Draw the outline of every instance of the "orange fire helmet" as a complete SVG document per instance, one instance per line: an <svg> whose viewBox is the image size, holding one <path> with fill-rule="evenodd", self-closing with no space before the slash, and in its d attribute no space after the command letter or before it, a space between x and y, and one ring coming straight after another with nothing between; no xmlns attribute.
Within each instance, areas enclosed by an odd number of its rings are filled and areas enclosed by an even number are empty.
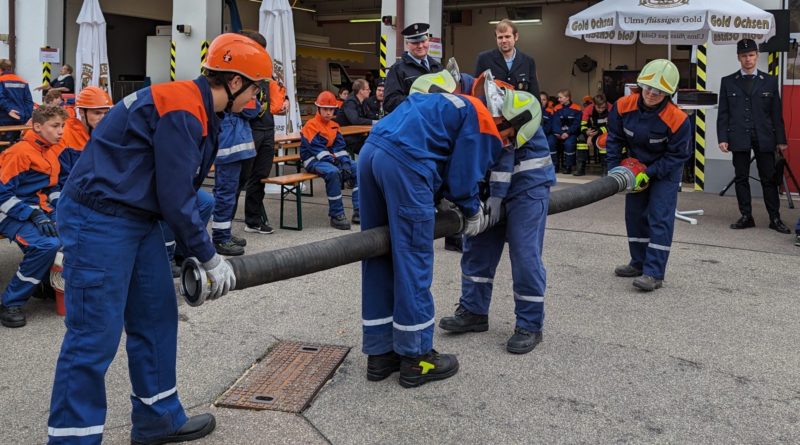
<svg viewBox="0 0 800 445"><path fill-rule="evenodd" d="M218 36L210 44L204 68L214 71L229 72L236 73L253 81L259 81L272 78L273 72L273 67L271 58L265 49L253 40L243 35L236 33L226 33Z"/></svg>
<svg viewBox="0 0 800 445"><path fill-rule="evenodd" d="M604 149L606 148L607 138L607 133L603 133L597 138L596 142L596 146L600 149Z"/></svg>
<svg viewBox="0 0 800 445"><path fill-rule="evenodd" d="M333 93L329 91L322 91L318 96L315 102L315 105L320 108L338 108L337 99Z"/></svg>
<svg viewBox="0 0 800 445"><path fill-rule="evenodd" d="M87 86L80 91L75 101L75 108L92 109L104 109L112 107L113 103L111 98L105 90L96 86Z"/></svg>

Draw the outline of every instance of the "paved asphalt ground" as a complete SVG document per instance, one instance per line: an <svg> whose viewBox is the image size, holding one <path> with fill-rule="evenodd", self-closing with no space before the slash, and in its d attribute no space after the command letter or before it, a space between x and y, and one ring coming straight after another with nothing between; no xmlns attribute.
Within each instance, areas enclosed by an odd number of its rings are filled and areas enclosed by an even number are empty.
<svg viewBox="0 0 800 445"><path fill-rule="evenodd" d="M620 195L574 211L552 216L548 221L544 255L548 273L544 342L528 355L513 356L503 348L514 327L511 275L507 254L498 269L488 333L451 335L435 330L435 348L458 355L462 368L456 377L414 389L401 389L395 376L377 384L365 379L366 358L360 351L360 266L353 264L307 276L236 292L195 309L180 302L178 393L190 413L215 412L218 430L198 444L505 444L530 443L607 444L611 443L732 444L800 443L800 248L793 246L793 237L767 230L763 202L754 198L756 229L732 232L727 226L737 218L735 197L686 192L680 194L680 209L704 208L698 226L678 222L664 288L649 294L634 290L629 279L613 277L613 267L628 260L623 214L624 197ZM27 306L28 326L14 330L0 327L0 444L44 443L54 366L64 330L62 318L55 314L52 301L32 300ZM234 410L212 407L215 400L280 339L344 345L353 348L340 368L306 411L299 415L267 411ZM245 234L237 223L234 232L247 239L249 254L341 235L328 226L323 183L316 184L317 196L304 203L305 229L300 232L278 230L272 235ZM130 428L130 392L124 343L107 376L108 412L104 440L110 444L128 444ZM444 251L442 240L436 242L434 286L437 319L452 313L460 292L459 254ZM0 244L0 288L13 276L21 256L15 245ZM267 202L271 221L278 223L278 201L273 194ZM783 201L783 218L793 226L800 210L788 210ZM561 187L572 186L572 177L561 177Z"/></svg>

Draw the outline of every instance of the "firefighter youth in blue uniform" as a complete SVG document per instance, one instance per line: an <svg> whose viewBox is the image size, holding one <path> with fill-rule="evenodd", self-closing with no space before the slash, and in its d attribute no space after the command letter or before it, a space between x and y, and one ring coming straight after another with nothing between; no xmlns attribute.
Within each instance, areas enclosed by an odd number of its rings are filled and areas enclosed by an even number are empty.
<svg viewBox="0 0 800 445"><path fill-rule="evenodd" d="M644 66L637 80L643 93L629 95L618 100L610 112L607 142L607 159L609 168L618 167L621 161L623 147L627 147L629 155L646 166L646 172L637 175L635 192L626 196L625 218L631 259L629 264L617 267L614 274L624 277L637 277L632 284L642 290L651 291L662 286L673 237L675 212L683 165L690 155L691 128L687 115L670 101L670 97L677 89L679 75L676 67L669 60L657 59Z"/></svg>
<svg viewBox="0 0 800 445"><path fill-rule="evenodd" d="M235 287L235 278L229 264L216 253L197 209L196 194L216 155L219 124L218 113L224 110L238 112L258 91L258 82L272 75L272 63L266 51L252 40L237 34L222 34L210 44L204 75L192 81L180 81L152 86L129 95L110 111L95 131L65 185L59 208L59 228L64 246L64 269L67 329L56 369L48 426L50 444L101 444L106 412L104 376L118 348L123 326L127 334L126 345L132 389L131 444L149 444L192 440L209 434L215 427L214 417L208 413L188 418L178 398L176 382L177 304L159 220L165 220L190 255L196 256L212 282L209 298L216 299Z"/></svg>
<svg viewBox="0 0 800 445"><path fill-rule="evenodd" d="M13 66L8 59L0 59L0 126L24 125L31 118L34 104L30 90L27 81L18 76L13 73ZM0 133L0 140L15 141L18 137L20 133L19 131Z"/></svg>
<svg viewBox="0 0 800 445"><path fill-rule="evenodd" d="M0 309L0 322L7 327L22 327L27 323L22 308L42 280L47 279L49 270L61 245L55 226L55 207L60 195L58 183L58 153L56 145L62 137L64 122L68 116L63 108L53 105L40 107L33 113L33 129L26 132L23 139L0 154L0 233L9 240L17 243L24 255L17 271L2 294L2 305Z"/></svg>
<svg viewBox="0 0 800 445"><path fill-rule="evenodd" d="M551 147L551 153L555 152L556 157L553 160L554 165L558 166L558 142L560 142L563 153L563 161L561 173L568 174L572 172L572 168L576 163L576 158L577 138L580 133L580 125L582 114L582 110L580 106L571 101L571 93L567 90L559 90L558 95L559 105L555 106L551 123L551 131L556 142L556 146Z"/></svg>
<svg viewBox="0 0 800 445"><path fill-rule="evenodd" d="M360 224L359 205L359 191L357 179L357 168L346 149L346 144L339 130L339 124L332 120L336 104L336 97L330 91L324 91L319 94L315 103L317 107L317 114L305 124L301 132L301 140L300 153L304 168L308 171L319 175L325 180L329 209L330 223L332 227L342 230L350 230L351 226L346 217L343 202L342 190L347 187L352 189L353 214L352 219L353 224Z"/></svg>
<svg viewBox="0 0 800 445"><path fill-rule="evenodd" d="M489 215L479 197L479 184L502 151L504 138L510 137L527 122L525 115L511 122L500 116L494 117L480 100L474 97L443 93L439 94L412 94L395 110L374 127L358 158L361 185L362 229L388 225L392 247L391 254L362 261L362 290L363 352L368 355L368 380L381 380L399 370L401 386L410 387L450 377L458 371L458 362L454 355L440 354L433 350L434 307L430 289L433 271L433 232L436 201L444 198L453 203L466 217L462 232L469 237L488 229ZM419 78L414 84L422 83L420 91L454 91L456 82L446 71ZM525 97L507 94L503 103L524 102ZM452 88L439 88L446 83Z"/></svg>

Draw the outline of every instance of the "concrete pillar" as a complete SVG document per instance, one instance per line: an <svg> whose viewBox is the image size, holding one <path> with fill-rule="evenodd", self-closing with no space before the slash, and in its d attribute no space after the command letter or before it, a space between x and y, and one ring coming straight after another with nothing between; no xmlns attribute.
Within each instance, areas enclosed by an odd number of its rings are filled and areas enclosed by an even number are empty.
<svg viewBox="0 0 800 445"><path fill-rule="evenodd" d="M397 41L397 36L403 30L398 23L397 26L388 26L382 23L380 26L380 30L381 36L386 36L386 68L390 67L396 60L396 56L399 48L402 51L402 46L398 48ZM391 16L395 17L399 14L397 12L398 0L383 0L381 3L381 16Z"/></svg>
<svg viewBox="0 0 800 445"><path fill-rule="evenodd" d="M222 24L223 0L173 0L172 33L172 38L176 45L176 80L194 79L200 74L201 58L201 49L204 41L210 42L222 32ZM177 25L186 25L191 26L191 35L186 35L177 31Z"/></svg>
<svg viewBox="0 0 800 445"><path fill-rule="evenodd" d="M46 46L61 49L61 60L64 61L63 46L63 2L59 0L17 0L15 4L16 10L16 60L15 73L29 82L31 90L42 83L42 65L39 61L39 48ZM4 34L8 33L8 13L7 2L2 2L0 26L0 33ZM0 57L5 58L9 57L9 48L7 43L0 43ZM60 64L53 64L52 69L53 74L57 75ZM32 91L35 100L41 100L41 94Z"/></svg>

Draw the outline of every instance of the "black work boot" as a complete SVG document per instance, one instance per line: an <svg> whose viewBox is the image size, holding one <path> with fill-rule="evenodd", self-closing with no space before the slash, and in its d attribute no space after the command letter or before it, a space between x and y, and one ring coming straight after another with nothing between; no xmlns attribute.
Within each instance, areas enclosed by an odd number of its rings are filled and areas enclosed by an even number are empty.
<svg viewBox="0 0 800 445"><path fill-rule="evenodd" d="M791 231L782 221L779 217L773 218L769 225L769 228L783 234L787 234L791 233Z"/></svg>
<svg viewBox="0 0 800 445"><path fill-rule="evenodd" d="M584 176L586 173L586 163L584 162L578 162L577 167L574 173L573 172L573 176Z"/></svg>
<svg viewBox="0 0 800 445"><path fill-rule="evenodd" d="M358 211L354 211L351 220L352 224L356 225L360 225L360 212Z"/></svg>
<svg viewBox="0 0 800 445"><path fill-rule="evenodd" d="M484 332L488 330L488 315L483 315L475 314L469 311L459 303L455 312L454 316L442 318L439 323L439 327L444 330L452 332Z"/></svg>
<svg viewBox="0 0 800 445"><path fill-rule="evenodd" d="M662 287L663 281L648 275L643 275L633 280L633 286L641 290L649 292Z"/></svg>
<svg viewBox="0 0 800 445"><path fill-rule="evenodd" d="M215 249L218 254L225 256L239 256L244 254L244 248L241 246L236 244L231 240L224 243L214 243Z"/></svg>
<svg viewBox="0 0 800 445"><path fill-rule="evenodd" d="M531 332L525 329L516 326L513 336L507 341L507 351L516 354L524 354L530 352L542 341L543 336L542 332Z"/></svg>
<svg viewBox="0 0 800 445"><path fill-rule="evenodd" d="M330 225L334 228L341 230L350 230L351 226L344 214L343 214L330 218Z"/></svg>
<svg viewBox="0 0 800 445"><path fill-rule="evenodd" d="M634 267L628 264L622 265L615 268L614 272L616 276L623 277L638 277L642 275L642 270Z"/></svg>
<svg viewBox="0 0 800 445"><path fill-rule="evenodd" d="M561 172L563 174L571 174L572 172L572 167L564 167Z"/></svg>
<svg viewBox="0 0 800 445"><path fill-rule="evenodd" d="M24 313L21 307L7 307L3 305L0 305L0 323L4 326L11 328L15 328L22 327L26 325L26 318Z"/></svg>
<svg viewBox="0 0 800 445"><path fill-rule="evenodd" d="M370 381L380 381L390 376L391 374L400 370L401 366L402 357L393 351L379 355L369 355L367 363L367 379Z"/></svg>
<svg viewBox="0 0 800 445"><path fill-rule="evenodd" d="M430 381L441 380L451 377L457 373L459 368L459 364L455 355L449 354L440 354L433 349L428 353L418 357L411 357L403 356L401 364L399 381L400 385L406 388L416 387L424 384Z"/></svg>
<svg viewBox="0 0 800 445"><path fill-rule="evenodd" d="M206 413L190 417L184 425L173 434L154 439L144 440L131 439L131 445L159 445L168 443L192 441L206 436L214 430L216 425L215 419L212 414Z"/></svg>
<svg viewBox="0 0 800 445"><path fill-rule="evenodd" d="M602 168L601 177L604 177L608 175L608 166L606 160L606 155L601 154L600 156L599 154L600 163Z"/></svg>
<svg viewBox="0 0 800 445"><path fill-rule="evenodd" d="M231 240L230 241L234 244L242 247L246 247L247 243L248 242L244 239L239 237L233 236L231 236Z"/></svg>
<svg viewBox="0 0 800 445"><path fill-rule="evenodd" d="M743 229L755 227L755 223L753 217L749 215L742 215L738 221L730 225L730 229Z"/></svg>

